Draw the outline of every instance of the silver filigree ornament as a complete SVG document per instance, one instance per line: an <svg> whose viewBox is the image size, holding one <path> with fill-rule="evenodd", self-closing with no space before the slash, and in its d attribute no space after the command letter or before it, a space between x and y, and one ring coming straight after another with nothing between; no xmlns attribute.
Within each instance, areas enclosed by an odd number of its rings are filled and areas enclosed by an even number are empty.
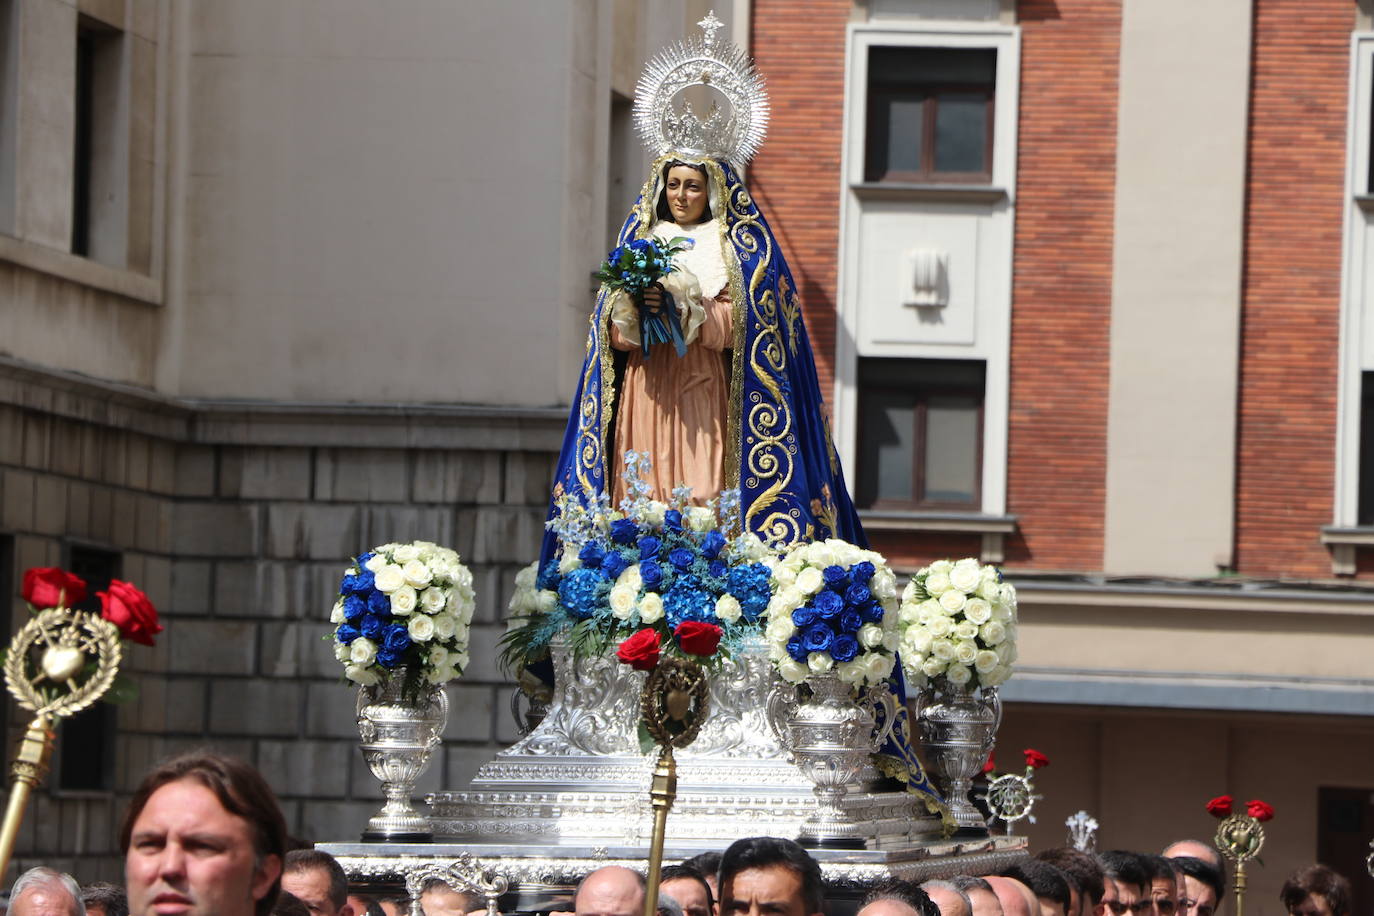
<svg viewBox="0 0 1374 916"><path fill-rule="evenodd" d="M1068 830L1068 839L1073 848L1090 853L1096 851L1096 835L1099 828L1099 822L1083 809L1066 819L1065 823Z"/></svg>
<svg viewBox="0 0 1374 916"><path fill-rule="evenodd" d="M712 12L698 23L704 33L665 47L646 66L637 85L633 118L640 138L654 158L671 153L728 160L738 170L756 154L764 139L769 117L769 104L763 78L745 52L732 42L721 42L715 34L723 25ZM696 113L683 95L694 87L705 87L725 100L725 110L714 100L703 116Z"/></svg>

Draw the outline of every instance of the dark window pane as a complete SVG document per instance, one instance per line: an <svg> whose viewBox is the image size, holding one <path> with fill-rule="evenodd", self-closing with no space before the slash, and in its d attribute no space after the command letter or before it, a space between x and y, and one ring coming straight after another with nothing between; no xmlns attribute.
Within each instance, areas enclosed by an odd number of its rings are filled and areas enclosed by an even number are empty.
<svg viewBox="0 0 1374 916"><path fill-rule="evenodd" d="M971 398L948 398L932 397L927 405L924 442L925 500L931 502L951 503L955 502L974 503L978 491L980 420L979 402Z"/></svg>
<svg viewBox="0 0 1374 916"><path fill-rule="evenodd" d="M1359 476L1357 522L1361 525L1374 525L1374 372L1365 372L1362 376L1362 387Z"/></svg>
<svg viewBox="0 0 1374 916"><path fill-rule="evenodd" d="M980 173L986 171L987 97L968 93L941 93L936 101L935 155L934 172L965 172Z"/></svg>
<svg viewBox="0 0 1374 916"><path fill-rule="evenodd" d="M869 53L869 81L871 85L979 86L991 89L995 82L996 70L996 51L992 49L934 48L926 47L872 47Z"/></svg>
<svg viewBox="0 0 1374 916"><path fill-rule="evenodd" d="M922 169L923 122L925 101L919 98L892 98L888 105L886 118L888 129L886 172L902 171L917 172Z"/></svg>
<svg viewBox="0 0 1374 916"><path fill-rule="evenodd" d="M861 419L863 443L860 452L860 504L868 507L881 500L911 500L913 488L914 399L908 392L880 389L862 394Z"/></svg>
<svg viewBox="0 0 1374 916"><path fill-rule="evenodd" d="M64 790L107 790L113 788L113 765L114 737L117 726L117 710L107 703L98 702L67 719L61 729L56 763L57 787ZM88 590L87 600L74 605L74 609L100 614L100 601L95 592L106 590L111 580L120 576L121 558L117 552L82 546L71 546L67 569L87 582Z"/></svg>

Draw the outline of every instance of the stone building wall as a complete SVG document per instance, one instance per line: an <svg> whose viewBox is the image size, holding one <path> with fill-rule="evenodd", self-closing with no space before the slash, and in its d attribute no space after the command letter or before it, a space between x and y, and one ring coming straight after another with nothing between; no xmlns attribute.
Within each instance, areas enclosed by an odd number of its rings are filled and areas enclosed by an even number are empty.
<svg viewBox="0 0 1374 916"><path fill-rule="evenodd" d="M503 744L514 740L509 681L496 665L494 652L514 573L537 553L552 464L562 431L563 411L224 405L175 401L0 361L0 538L12 545L15 575L32 566L66 564L73 544L105 548L122 554L122 576L148 591L166 625L155 649L129 646L126 668L141 687L139 699L119 708L110 792L64 793L50 784L31 805L11 873L40 862L70 871L84 881L121 877L115 838L125 801L145 771L160 757L205 744L243 756L259 767L282 798L291 832L309 842L352 838L381 804L379 788L356 749L353 688L343 683L330 649L328 617L344 562L377 542L423 538L454 546L474 571L478 599L469 671L449 689L452 711L442 748L419 790L459 787ZM11 610L12 630L22 625L27 613L17 597ZM25 722L11 704L9 747Z"/></svg>

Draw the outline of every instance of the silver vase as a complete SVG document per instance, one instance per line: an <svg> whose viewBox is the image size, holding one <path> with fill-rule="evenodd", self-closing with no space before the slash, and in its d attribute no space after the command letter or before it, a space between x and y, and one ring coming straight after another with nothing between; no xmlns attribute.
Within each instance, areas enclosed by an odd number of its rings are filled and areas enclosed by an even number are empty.
<svg viewBox="0 0 1374 916"><path fill-rule="evenodd" d="M957 687L948 686L942 691L929 686L918 694L913 718L917 721L926 763L934 772L944 793L951 817L960 832L986 834L988 828L981 814L968 798L973 779L980 771L993 747L1002 716L1002 707L996 688L985 688L978 697L967 686Z"/></svg>
<svg viewBox="0 0 1374 916"><path fill-rule="evenodd" d="M845 799L860 771L882 742L895 719L895 700L889 691L869 691L860 700L855 697L855 688L830 673L810 676L806 682L811 691L809 699L792 705L790 711L782 717L781 734L798 767L813 782L818 808L801 826L798 841L805 846L831 848L864 848L872 826L856 820L845 810ZM871 707L875 702L888 704L883 735L875 735L876 717Z"/></svg>
<svg viewBox="0 0 1374 916"><path fill-rule="evenodd" d="M413 809L410 798L416 781L428 769L433 748L440 743L448 715L447 695L441 686L423 685L416 697L405 696L402 689L405 679L405 669L395 669L375 686L359 688L357 718L363 756L373 773L381 782L386 801L380 812L369 820L362 839L372 841L407 842L432 840L432 832L429 820Z"/></svg>

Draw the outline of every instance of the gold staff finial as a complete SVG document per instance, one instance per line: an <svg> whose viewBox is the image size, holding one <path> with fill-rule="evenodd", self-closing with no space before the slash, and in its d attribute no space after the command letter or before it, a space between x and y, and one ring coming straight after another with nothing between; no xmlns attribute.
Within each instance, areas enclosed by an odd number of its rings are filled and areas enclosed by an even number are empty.
<svg viewBox="0 0 1374 916"><path fill-rule="evenodd" d="M1218 826L1215 839L1218 848L1234 863L1235 916L1243 916L1243 909L1246 884L1246 863L1258 855L1265 838L1264 830L1259 819L1247 813L1235 813L1224 818Z"/></svg>

